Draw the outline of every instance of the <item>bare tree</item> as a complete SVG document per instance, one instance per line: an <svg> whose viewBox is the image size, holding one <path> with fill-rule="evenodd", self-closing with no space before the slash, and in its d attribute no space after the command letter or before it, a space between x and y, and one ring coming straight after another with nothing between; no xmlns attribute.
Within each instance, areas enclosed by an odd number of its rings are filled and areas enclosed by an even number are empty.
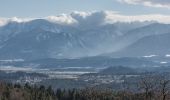
<svg viewBox="0 0 170 100"><path fill-rule="evenodd" d="M143 76L140 81L139 84L139 88L141 89L145 96L145 100L152 100L152 99L154 95L154 91L156 88L156 81L154 76L152 75L145 75L147 76Z"/></svg>
<svg viewBox="0 0 170 100"><path fill-rule="evenodd" d="M170 80L164 76L161 76L159 81L160 81L159 85L160 85L159 89L160 87L160 91L161 99L159 100L166 100L167 98L167 96L169 92L170 86L169 88L170 84L169 85L170 81Z"/></svg>

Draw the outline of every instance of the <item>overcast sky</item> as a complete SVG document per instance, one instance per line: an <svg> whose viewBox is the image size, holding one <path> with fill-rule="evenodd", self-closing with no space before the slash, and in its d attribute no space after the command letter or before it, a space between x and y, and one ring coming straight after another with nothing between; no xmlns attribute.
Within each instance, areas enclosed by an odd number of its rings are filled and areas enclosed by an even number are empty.
<svg viewBox="0 0 170 100"><path fill-rule="evenodd" d="M63 13L70 13L73 11L83 11L87 12L94 11L104 11L106 10L118 12L124 15L138 15L155 14L170 15L170 0L0 0L0 17L43 17L47 16L56 15Z"/></svg>

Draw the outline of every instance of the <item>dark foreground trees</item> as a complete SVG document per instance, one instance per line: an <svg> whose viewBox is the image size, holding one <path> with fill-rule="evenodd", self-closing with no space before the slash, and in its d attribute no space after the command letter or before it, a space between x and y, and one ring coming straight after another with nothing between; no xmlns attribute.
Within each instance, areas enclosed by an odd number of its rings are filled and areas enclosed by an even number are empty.
<svg viewBox="0 0 170 100"><path fill-rule="evenodd" d="M169 89L170 83L169 85L170 81L165 78L166 77L145 76L144 78L143 76L138 84L138 87L139 91L135 92L134 92L131 90L113 91L114 90L103 89L101 90L93 88L79 89L72 89L68 90L62 89L53 90L51 86L47 87L43 86L44 85L38 86L36 85L32 86L28 84L26 84L23 86L22 86L19 84L12 84L0 82L0 100L170 100L170 96L169 92L170 88Z"/></svg>
<svg viewBox="0 0 170 100"><path fill-rule="evenodd" d="M95 89L89 88L80 90L74 89L68 90L62 89L58 89L55 91L53 91L51 87L44 88L46 87L42 86L31 86L27 84L24 85L26 86L22 86L18 84L13 85L11 84L4 83L0 83L0 100L118 100L116 96L117 95L118 97L118 94L115 94L111 91L106 90L100 91L99 91Z"/></svg>

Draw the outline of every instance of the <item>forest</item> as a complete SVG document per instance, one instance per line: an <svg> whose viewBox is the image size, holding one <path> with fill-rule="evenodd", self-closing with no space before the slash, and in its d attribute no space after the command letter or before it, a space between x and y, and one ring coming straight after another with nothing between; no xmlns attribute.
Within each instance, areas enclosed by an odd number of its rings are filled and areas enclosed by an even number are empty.
<svg viewBox="0 0 170 100"><path fill-rule="evenodd" d="M170 98L170 92L169 94L170 86L170 82L167 78L158 76L153 76L149 75L151 76L146 76L140 79L138 83L135 83L136 87L138 89L134 90L129 87L129 85L134 83L126 83L123 85L124 89L119 91L118 90L98 88L89 87L80 89L56 89L54 90L51 86L37 85L31 85L27 83L22 85L16 83L14 84L1 81L0 84L0 100L169 100Z"/></svg>

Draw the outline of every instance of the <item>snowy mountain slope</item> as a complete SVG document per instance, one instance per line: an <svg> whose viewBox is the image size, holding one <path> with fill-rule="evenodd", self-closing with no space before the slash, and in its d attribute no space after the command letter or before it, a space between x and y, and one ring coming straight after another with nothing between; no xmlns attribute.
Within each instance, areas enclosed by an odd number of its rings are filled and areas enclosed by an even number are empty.
<svg viewBox="0 0 170 100"><path fill-rule="evenodd" d="M166 34L155 35L151 35L151 36L144 37L140 39L136 42L125 48L117 52L113 53L114 56L120 56L118 57L122 56L135 57L139 57L147 55L152 55L165 56L165 55L170 53L170 44L169 46L170 40L170 33L166 33Z"/></svg>
<svg viewBox="0 0 170 100"><path fill-rule="evenodd" d="M170 31L170 24L162 24L158 23L155 23L151 24L137 28L131 30L126 33L126 34L117 40L120 41L121 45L123 45L124 49L125 48L132 44L136 42L140 39L148 36L153 36L163 34L169 33ZM122 47L121 49L123 49Z"/></svg>
<svg viewBox="0 0 170 100"><path fill-rule="evenodd" d="M161 34L170 33L170 24L155 23L154 21L147 21L141 22L137 21L129 22L118 22L108 23L105 18L108 17L105 12L98 12L94 13L73 13L69 15L63 15L55 17L51 17L46 19L35 19L27 21L13 20L9 21L4 25L0 27L0 59L29 59L29 60L33 59L56 58L76 58L94 56L103 55L113 53L125 50L128 48L135 49L136 47L130 45L137 43L140 39L150 36L156 36ZM143 45L149 45L144 41L140 48L146 47ZM146 55L150 53L149 49ZM143 56L144 53L138 54ZM131 56L125 54L123 56ZM162 37L162 40L167 37ZM162 49L167 49L168 47ZM161 51L167 51L163 50Z"/></svg>
<svg viewBox="0 0 170 100"><path fill-rule="evenodd" d="M102 54L102 53L115 51L121 48L123 46L119 46L119 42L117 42L118 37L122 37L125 33L122 28L122 31L120 28L120 23L111 24L98 25L96 26L83 29L78 26L60 25L62 24L53 23L43 19L38 19L27 22L21 23L15 22L11 22L6 25L2 27L0 27L0 48L0 58L3 59L30 59L51 58L74 58L79 57L94 56ZM126 23L125 26L127 25L133 24L131 23Z"/></svg>

